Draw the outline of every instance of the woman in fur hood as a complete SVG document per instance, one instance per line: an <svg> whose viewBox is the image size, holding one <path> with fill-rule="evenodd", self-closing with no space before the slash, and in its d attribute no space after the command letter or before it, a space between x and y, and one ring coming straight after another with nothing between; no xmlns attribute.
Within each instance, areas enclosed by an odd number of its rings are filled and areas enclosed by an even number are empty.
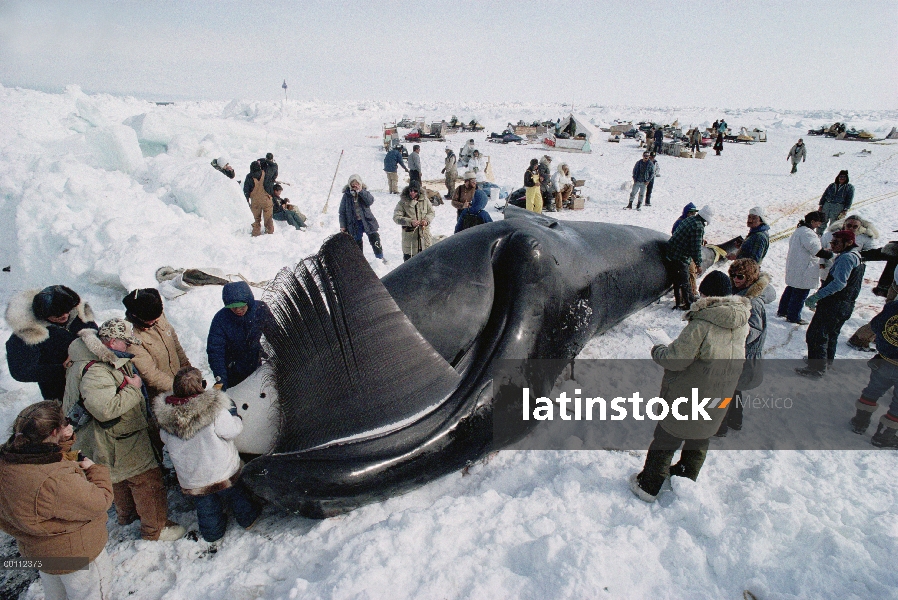
<svg viewBox="0 0 898 600"><path fill-rule="evenodd" d="M657 345L651 350L652 360L665 368L659 397L666 399L670 407L678 397L692 397L692 388L698 388L702 397L728 397L736 387L742 372L751 306L750 298L733 296L730 278L722 271L712 271L702 280L699 290L701 296L682 317L688 324L670 345ZM641 501L654 502L665 480L674 474L696 480L706 457L710 437L718 430L726 411L710 411L711 420L678 420L671 411L657 426L641 472L630 477L630 489ZM679 463L671 465L672 459L682 445Z"/></svg>
<svg viewBox="0 0 898 600"><path fill-rule="evenodd" d="M98 329L93 312L87 303L82 303L78 294L66 286L56 285L39 290L30 290L19 293L10 300L5 316L13 332L6 344L7 360L10 373L15 380L22 382L37 382L43 398L61 400L64 394L66 377L66 366L69 361L68 347L78 336L78 332L85 328Z"/></svg>
<svg viewBox="0 0 898 600"><path fill-rule="evenodd" d="M154 399L153 408L160 427L160 435L169 452L183 493L194 498L200 533L206 542L214 542L222 538L226 530L227 518L224 511L225 504L229 504L239 525L248 529L255 523L261 511L252 501L249 493L239 481L242 464L233 440L242 432L242 420L236 413L236 406L225 392L216 389L205 391L205 383L199 370L193 367L185 367L178 371L171 394L161 394Z"/></svg>
<svg viewBox="0 0 898 600"><path fill-rule="evenodd" d="M339 209L339 223L341 232L351 235L362 251L363 248L363 235L367 234L376 258L386 263L378 231L379 225L371 209L374 199L359 175L354 174L349 177L347 184L344 188Z"/></svg>
<svg viewBox="0 0 898 600"><path fill-rule="evenodd" d="M822 248L829 249L833 233L840 230L851 230L855 235L855 243L861 252L874 249L878 245L879 233L872 223L857 214L852 214L844 219L833 222L827 229L821 239ZM820 281L825 280L834 261L834 257L827 259L820 259Z"/></svg>

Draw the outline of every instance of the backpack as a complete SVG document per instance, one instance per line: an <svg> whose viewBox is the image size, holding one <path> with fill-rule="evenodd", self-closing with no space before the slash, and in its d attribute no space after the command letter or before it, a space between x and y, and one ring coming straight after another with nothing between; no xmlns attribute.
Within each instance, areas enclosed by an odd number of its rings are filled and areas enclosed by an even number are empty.
<svg viewBox="0 0 898 600"><path fill-rule="evenodd" d="M84 399L79 394L79 400L72 407L67 415L67 417L72 424L75 431L77 431L89 423L94 418L84 405ZM120 421L122 417L116 417L108 421L102 422L97 420L98 425L103 429L107 429L112 427ZM86 364L82 370L81 377L83 378L88 369L96 363L96 360L91 360Z"/></svg>
<svg viewBox="0 0 898 600"><path fill-rule="evenodd" d="M462 224L461 231L478 225L484 224L485 222L478 212L473 214L467 213L462 216Z"/></svg>

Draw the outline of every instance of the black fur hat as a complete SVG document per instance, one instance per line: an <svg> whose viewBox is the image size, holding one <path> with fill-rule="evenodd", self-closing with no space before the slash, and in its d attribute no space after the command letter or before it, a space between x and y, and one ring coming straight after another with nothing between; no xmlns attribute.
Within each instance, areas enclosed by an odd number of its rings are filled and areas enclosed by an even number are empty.
<svg viewBox="0 0 898 600"><path fill-rule="evenodd" d="M122 302L126 309L126 316L130 321L132 317L136 317L136 320L146 323L154 320L160 317L163 311L163 304L159 291L153 288L145 288L131 291L128 295L123 298Z"/></svg>
<svg viewBox="0 0 898 600"><path fill-rule="evenodd" d="M48 317L58 317L68 313L80 304L81 300L77 293L65 286L61 285L54 285L45 288L38 293L34 298L32 302L32 310L36 318L44 320Z"/></svg>
<svg viewBox="0 0 898 600"><path fill-rule="evenodd" d="M703 279L699 287L700 293L710 297L718 297L727 296L732 294L732 287L730 279L723 271L712 271Z"/></svg>

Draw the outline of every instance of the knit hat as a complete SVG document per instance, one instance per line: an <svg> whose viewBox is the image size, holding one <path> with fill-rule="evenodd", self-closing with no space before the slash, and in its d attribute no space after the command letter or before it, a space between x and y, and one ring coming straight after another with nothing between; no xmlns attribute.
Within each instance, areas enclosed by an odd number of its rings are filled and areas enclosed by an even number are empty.
<svg viewBox="0 0 898 600"><path fill-rule="evenodd" d="M710 223L713 216L713 211L709 205L704 205L698 212L698 216L700 216L706 223Z"/></svg>
<svg viewBox="0 0 898 600"><path fill-rule="evenodd" d="M36 318L44 320L48 317L58 317L68 313L80 304L81 300L77 293L65 286L61 285L55 285L44 288L32 299L32 310Z"/></svg>
<svg viewBox="0 0 898 600"><path fill-rule="evenodd" d="M471 179L475 179L476 181L476 173L473 171L466 171L464 174L463 179L466 180Z"/></svg>
<svg viewBox="0 0 898 600"><path fill-rule="evenodd" d="M699 292L705 296L714 297L718 297L727 296L732 294L732 287L730 279L723 271L712 271L703 279L699 287Z"/></svg>
<svg viewBox="0 0 898 600"><path fill-rule="evenodd" d="M102 340L108 340L119 339L133 345L141 345L141 340L133 336L133 329L131 324L124 320L119 318L113 318L103 323L100 327L98 333L98 337Z"/></svg>
<svg viewBox="0 0 898 600"><path fill-rule="evenodd" d="M228 159L223 156L221 156L216 159L216 164L220 167L224 167L229 163Z"/></svg>
<svg viewBox="0 0 898 600"><path fill-rule="evenodd" d="M757 206L749 209L749 215L754 215L759 217L762 223L768 224L766 213L762 207Z"/></svg>
<svg viewBox="0 0 898 600"><path fill-rule="evenodd" d="M126 318L133 316L142 322L147 323L159 318L162 314L163 310L163 303L159 292L154 288L145 288L143 289L135 289L123 298L122 302L126 309Z"/></svg>
<svg viewBox="0 0 898 600"><path fill-rule="evenodd" d="M846 243L847 245L851 245L855 244L855 233L850 230L840 230L833 233L832 236L833 239L839 239Z"/></svg>

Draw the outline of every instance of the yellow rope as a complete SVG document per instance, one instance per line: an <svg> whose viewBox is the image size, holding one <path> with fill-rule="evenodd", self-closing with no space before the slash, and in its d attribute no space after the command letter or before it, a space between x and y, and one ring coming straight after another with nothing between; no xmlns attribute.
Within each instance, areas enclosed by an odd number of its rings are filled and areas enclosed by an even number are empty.
<svg viewBox="0 0 898 600"><path fill-rule="evenodd" d="M898 196L898 190L868 198L853 204L852 209L858 208L897 196ZM790 237L797 227L794 226L770 236L769 239L770 243L775 242Z"/></svg>

